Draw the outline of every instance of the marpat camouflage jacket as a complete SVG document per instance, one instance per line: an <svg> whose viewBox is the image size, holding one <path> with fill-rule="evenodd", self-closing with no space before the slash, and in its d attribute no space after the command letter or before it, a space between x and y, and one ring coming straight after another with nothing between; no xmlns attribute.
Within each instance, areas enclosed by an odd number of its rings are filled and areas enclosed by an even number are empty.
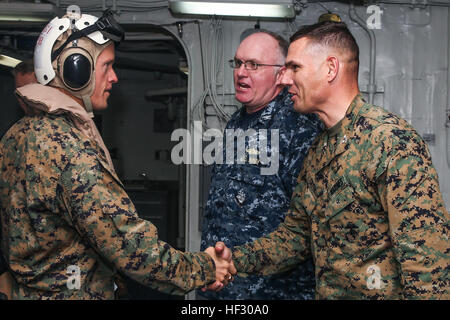
<svg viewBox="0 0 450 320"><path fill-rule="evenodd" d="M437 174L433 166L427 146L414 129L405 121L379 107L368 105L359 94L351 104L344 118L338 125L323 133L311 148L304 162L285 221L272 233L251 243L234 249L234 262L240 274L252 273L271 274L290 268L312 254L315 262L316 299L449 299L449 216L440 193Z"/></svg>
<svg viewBox="0 0 450 320"><path fill-rule="evenodd" d="M114 299L114 278L116 273L128 276L141 283L166 293L181 294L201 287L215 280L215 269L213 260L205 253L185 253L171 248L168 244L158 240L157 230L153 224L139 218L121 183L107 163L104 151L94 142L82 134L65 115L42 114L35 116L26 116L13 125L0 141L0 192L2 232L1 248L16 283L13 289L13 299Z"/></svg>

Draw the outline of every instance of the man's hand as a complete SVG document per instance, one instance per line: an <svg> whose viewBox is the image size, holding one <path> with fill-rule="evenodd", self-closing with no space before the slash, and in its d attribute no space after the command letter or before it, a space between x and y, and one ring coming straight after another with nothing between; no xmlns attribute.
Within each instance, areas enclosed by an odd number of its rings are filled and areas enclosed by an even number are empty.
<svg viewBox="0 0 450 320"><path fill-rule="evenodd" d="M232 254L230 249L226 247L223 242L217 242L214 248L212 247L207 248L205 251L207 253L213 258L216 266L216 281L201 290L204 292L207 290L215 291L219 291L230 282L233 281L233 277L237 272L232 261Z"/></svg>
<svg viewBox="0 0 450 320"><path fill-rule="evenodd" d="M13 279L9 271L5 272L0 275L0 300L8 300L12 299L12 295Z"/></svg>

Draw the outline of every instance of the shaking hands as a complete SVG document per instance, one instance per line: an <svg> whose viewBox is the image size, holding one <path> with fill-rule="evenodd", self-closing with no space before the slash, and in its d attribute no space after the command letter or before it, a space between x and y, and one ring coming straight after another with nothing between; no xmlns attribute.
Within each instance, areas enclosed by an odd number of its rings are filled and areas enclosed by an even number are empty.
<svg viewBox="0 0 450 320"><path fill-rule="evenodd" d="M237 271L232 261L232 254L230 249L226 247L223 242L217 242L215 247L210 247L205 250L213 259L215 263L216 271L216 281L213 283L202 289L202 291L210 290L211 291L219 291L230 282L234 280L234 276L237 272Z"/></svg>

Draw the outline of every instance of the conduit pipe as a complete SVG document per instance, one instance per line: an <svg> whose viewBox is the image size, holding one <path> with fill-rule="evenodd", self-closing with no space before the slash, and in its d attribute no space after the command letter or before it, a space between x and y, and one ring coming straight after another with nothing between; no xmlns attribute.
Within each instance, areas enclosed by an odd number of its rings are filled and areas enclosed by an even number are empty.
<svg viewBox="0 0 450 320"><path fill-rule="evenodd" d="M369 104L373 104L374 100L374 96L377 91L375 80L375 75L376 59L375 55L376 51L376 42L375 35L373 30L368 29L365 22L357 15L356 10L353 3L350 4L349 14L350 18L357 23L368 33L370 42L370 58L369 79L369 83L367 87L367 91L369 95Z"/></svg>

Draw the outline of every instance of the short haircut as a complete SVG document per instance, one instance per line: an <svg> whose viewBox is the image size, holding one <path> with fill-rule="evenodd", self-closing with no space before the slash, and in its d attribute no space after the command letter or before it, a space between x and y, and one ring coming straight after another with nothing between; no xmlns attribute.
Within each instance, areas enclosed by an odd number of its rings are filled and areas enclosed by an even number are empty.
<svg viewBox="0 0 450 320"><path fill-rule="evenodd" d="M302 26L296 33L291 36L290 41L291 43L301 38L307 38L313 42L321 45L345 50L350 53L350 62L356 62L359 66L359 48L354 37L349 30L346 24L342 22L325 21L314 24Z"/></svg>
<svg viewBox="0 0 450 320"><path fill-rule="evenodd" d="M268 30L262 29L254 29L250 32L249 32L243 40L247 37L254 34L258 33L262 33L266 34L270 36L276 40L279 46L280 51L284 58L286 58L288 50L289 44L290 43L281 36L274 32Z"/></svg>
<svg viewBox="0 0 450 320"><path fill-rule="evenodd" d="M34 64L32 59L28 59L21 62L14 67L12 71L12 73L15 77L18 74L23 74L30 73L34 72Z"/></svg>

